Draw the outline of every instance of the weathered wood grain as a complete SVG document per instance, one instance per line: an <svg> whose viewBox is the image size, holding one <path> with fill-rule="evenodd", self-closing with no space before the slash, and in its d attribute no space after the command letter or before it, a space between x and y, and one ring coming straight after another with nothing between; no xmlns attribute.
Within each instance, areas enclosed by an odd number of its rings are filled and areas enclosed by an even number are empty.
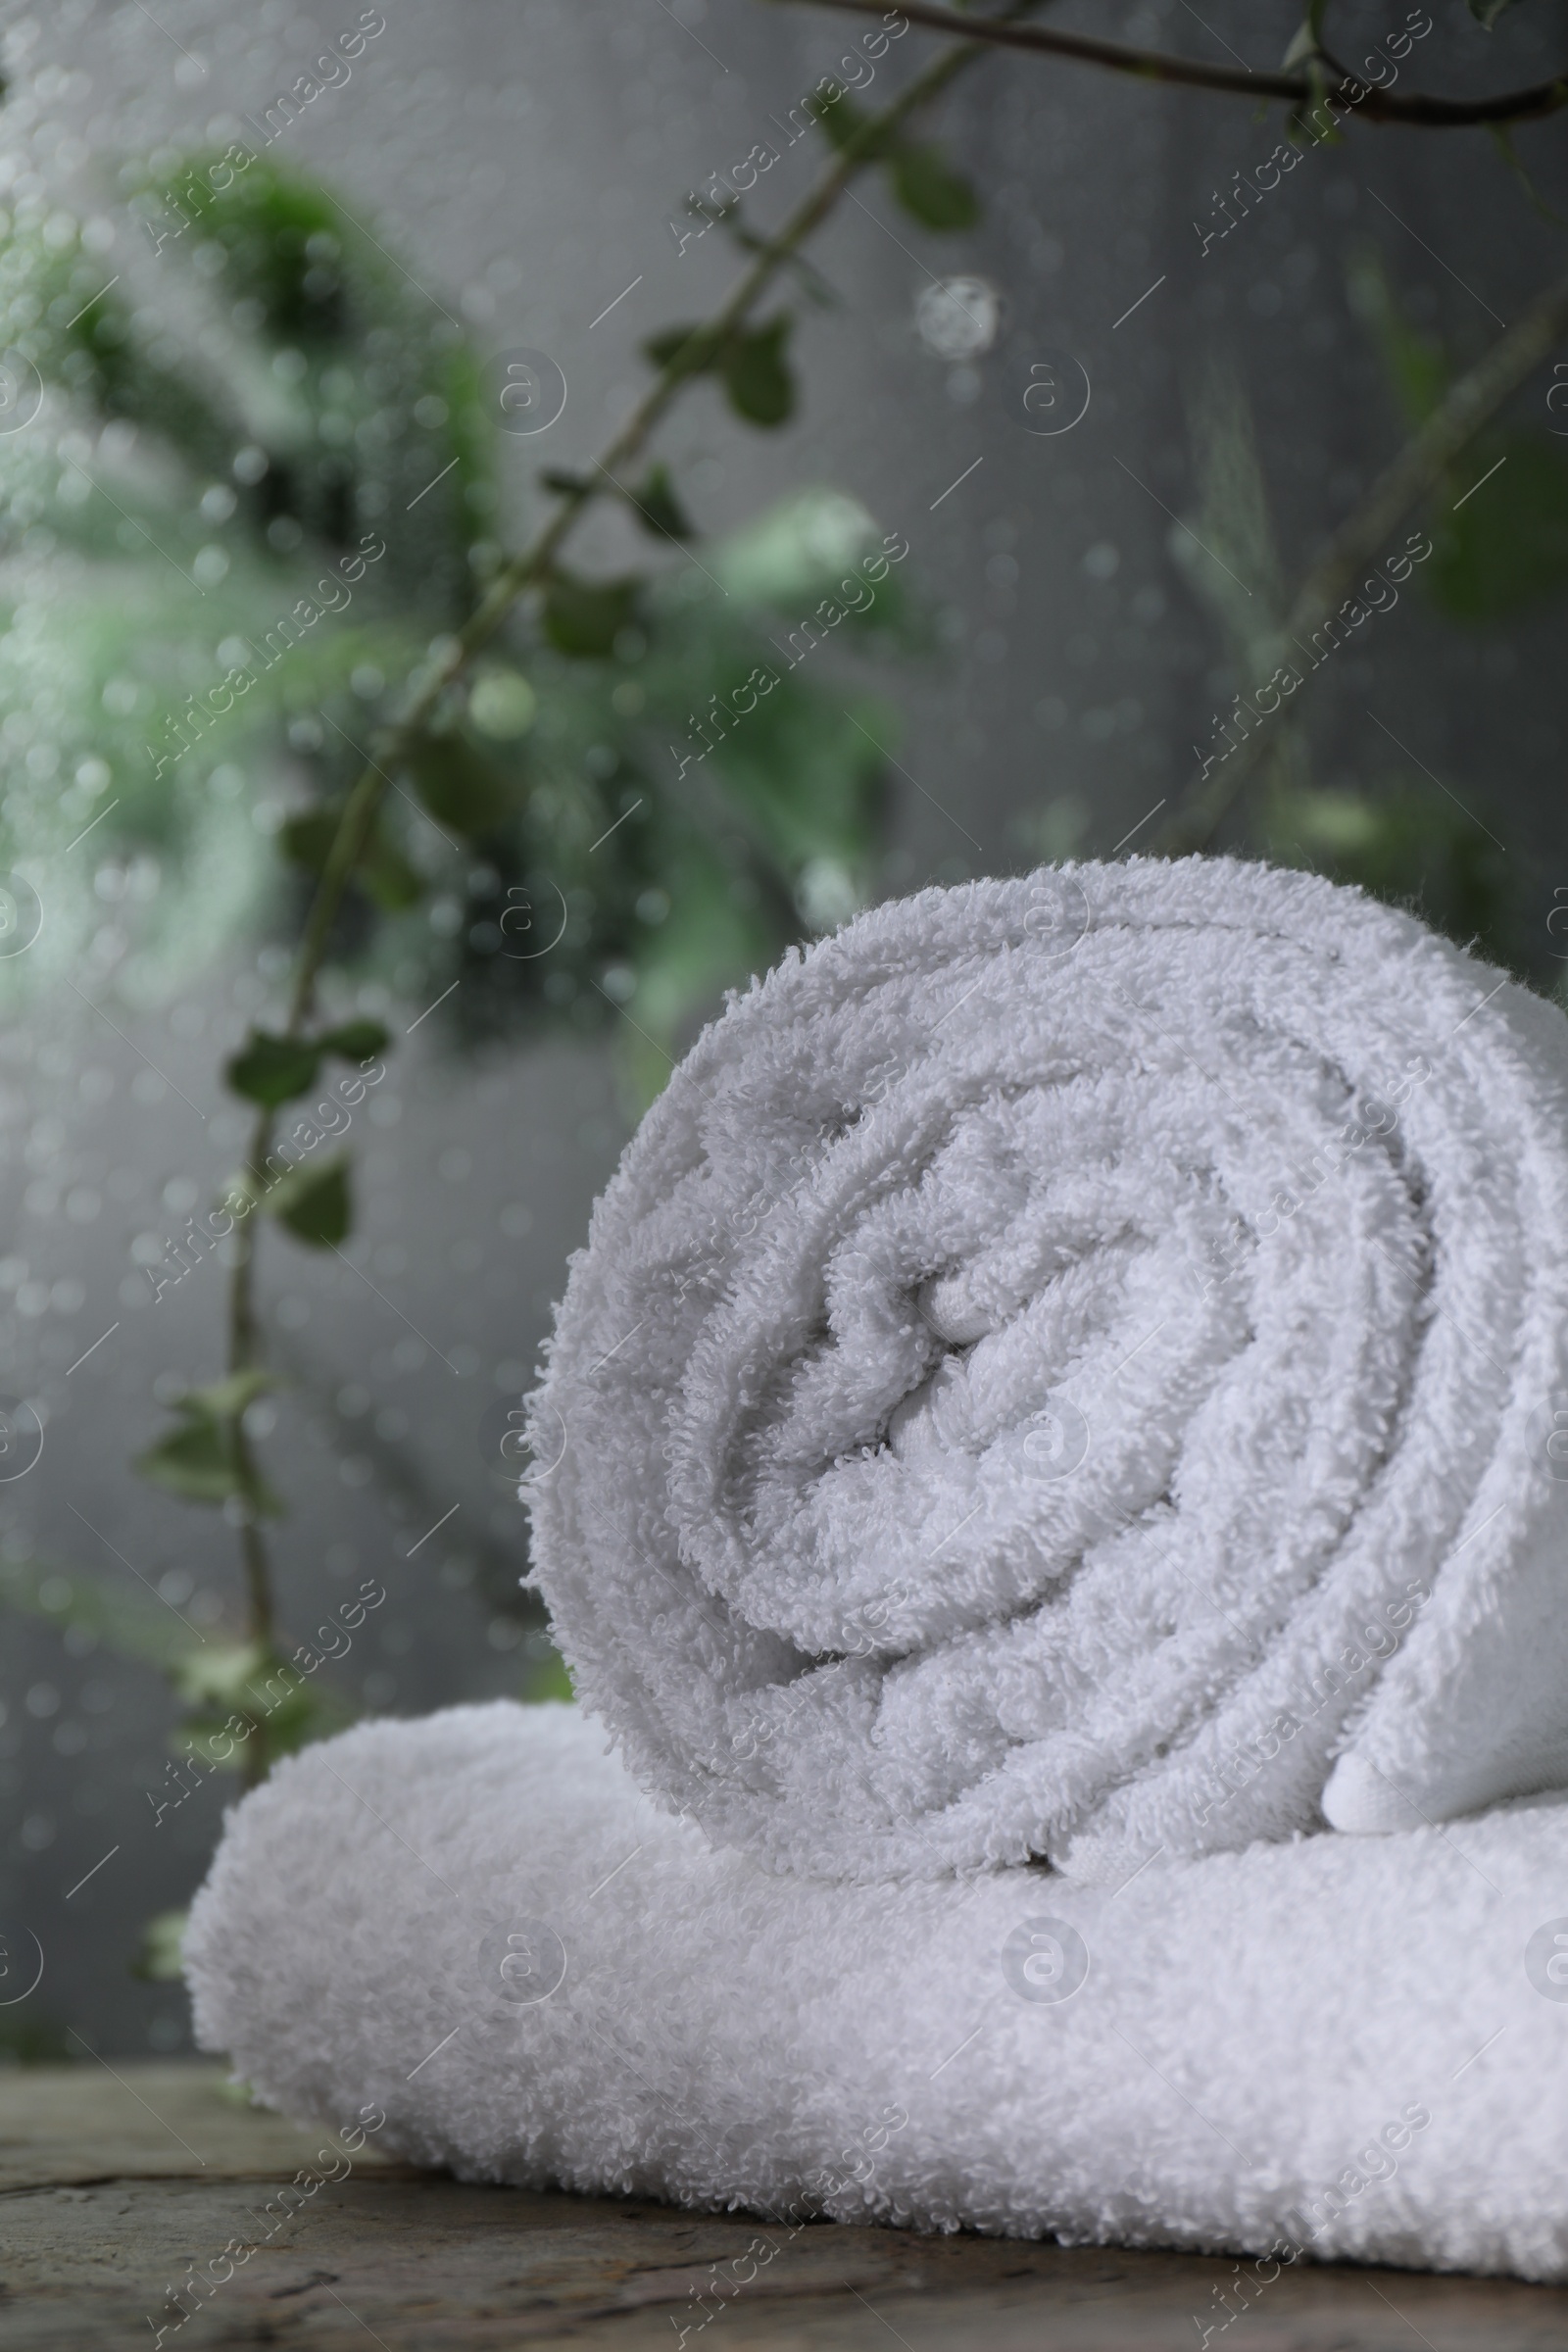
<svg viewBox="0 0 1568 2352"><path fill-rule="evenodd" d="M368 2145L347 2176L319 2189L294 2218L270 2220L263 2208L320 2142L223 2093L219 2069L117 2061L114 2074L92 2065L0 2075L0 2343L7 2352L72 2352L161 2340L185 2352L297 2345L305 2352L501 2352L502 2347L609 2345L625 2352L1155 2352L1203 2342L1233 2352L1559 2352L1568 2341L1568 2290L1374 2270L1288 2266L1243 2309L1235 2284L1250 2267L1200 2257L1083 2249L817 2224L791 2233L749 2216L700 2216L647 2202L472 2187L386 2163ZM237 2268L182 2324L168 2291L228 2248Z"/></svg>

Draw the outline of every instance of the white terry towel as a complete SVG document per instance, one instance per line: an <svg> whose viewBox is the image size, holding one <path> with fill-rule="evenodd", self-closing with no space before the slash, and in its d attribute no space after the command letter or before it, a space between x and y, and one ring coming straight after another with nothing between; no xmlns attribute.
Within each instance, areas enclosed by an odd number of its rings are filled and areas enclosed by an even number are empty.
<svg viewBox="0 0 1568 2352"><path fill-rule="evenodd" d="M1568 1780L1568 1020L1406 916L1317 878L1221 859L1071 866L886 905L777 968L707 1031L641 1126L575 1259L531 1424L537 1573L586 1706L604 1717L640 1783L769 1866L831 1877L927 1876L1045 1855L1075 1879L1117 1883L1142 1863L1311 1831L1405 1828Z"/></svg>
<svg viewBox="0 0 1568 2352"><path fill-rule="evenodd" d="M868 1886L777 1878L649 1803L574 1709L496 1704L358 1729L283 1764L235 1810L185 1939L199 2039L224 2051L270 2103L328 2124L373 2100L389 2119L377 2145L473 2178L754 2207L770 2245L808 2215L1251 2254L1240 2299L1257 2301L1292 2255L1568 2278L1562 2135L1568 2089L1568 1799L1528 1799L1472 1821L1369 1839L1333 1834L1143 1870L1118 1891L1018 1867L935 1883Z"/></svg>

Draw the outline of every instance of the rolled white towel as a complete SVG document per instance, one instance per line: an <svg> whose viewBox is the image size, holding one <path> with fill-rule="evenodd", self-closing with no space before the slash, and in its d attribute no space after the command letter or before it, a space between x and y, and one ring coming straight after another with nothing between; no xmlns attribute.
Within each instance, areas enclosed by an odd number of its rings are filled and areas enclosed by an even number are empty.
<svg viewBox="0 0 1568 2352"><path fill-rule="evenodd" d="M1568 1026L1562 1013L1389 907L1312 877L1221 859L1061 867L885 905L772 971L706 1032L642 1123L576 1256L531 1421L537 1574L585 1703L611 1726L640 1783L772 1867L836 1877L925 1875L1042 1855L1082 1879L1322 1826L1383 1831L1568 1781Z"/></svg>
<svg viewBox="0 0 1568 2352"><path fill-rule="evenodd" d="M1282 2262L1301 2257L1568 2278L1561 2119L1568 2099L1568 1816L1560 1796L1497 1809L1482 1821L1371 1840L1333 1835L1147 1869L1121 1889L1073 1886L1040 1869L1001 1869L962 1883L834 1885L771 1877L651 1805L574 1709L498 1704L361 1728L285 1762L234 1810L184 1944L200 2041L223 2051L269 2102L322 2124L380 2109L376 2147L477 2179L652 2194L760 2214L755 2264L715 2282L734 2292L811 2216L1250 2254L1235 2300L1262 2304ZM1203 2289L1195 2328L1240 2315Z"/></svg>

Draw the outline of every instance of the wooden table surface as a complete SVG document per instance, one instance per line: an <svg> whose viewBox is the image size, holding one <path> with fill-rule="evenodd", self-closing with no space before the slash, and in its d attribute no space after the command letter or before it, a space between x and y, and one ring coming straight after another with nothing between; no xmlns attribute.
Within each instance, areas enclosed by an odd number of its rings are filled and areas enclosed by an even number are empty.
<svg viewBox="0 0 1568 2352"><path fill-rule="evenodd" d="M786 2238L750 2283L714 2297L712 2270L768 2235L767 2224L742 2216L699 2216L651 2202L470 2187L364 2153L270 2239L257 2209L314 2154L318 2140L240 2101L216 2066L123 2061L0 2073L0 2345L8 2352L111 2352L120 2345L201 2347L299 2346L302 2352L467 2352L469 2348L602 2345L623 2352L1133 2352L1208 2343L1235 2352L1555 2352L1568 2345L1568 2289L1371 2269L1288 2266L1243 2309L1232 2261L816 2225ZM230 2246L256 2249L183 2325L165 2291Z"/></svg>

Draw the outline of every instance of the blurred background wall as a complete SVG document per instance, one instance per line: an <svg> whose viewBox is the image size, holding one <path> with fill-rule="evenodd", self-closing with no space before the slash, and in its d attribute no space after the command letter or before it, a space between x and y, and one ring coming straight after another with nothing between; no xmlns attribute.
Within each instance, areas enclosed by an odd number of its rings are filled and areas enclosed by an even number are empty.
<svg viewBox="0 0 1568 2352"><path fill-rule="evenodd" d="M976 179L984 216L959 235L926 233L868 179L811 250L838 302L798 307L799 415L776 434L752 432L704 385L681 405L659 444L704 533L718 533L801 483L833 484L908 541L907 572L933 615L929 653L879 680L901 715L879 895L1117 846L1182 794L1239 680L1172 538L1194 505L1193 433L1227 381L1245 386L1286 569L1295 577L1400 437L1385 374L1346 292L1351 255L1375 245L1412 318L1473 353L1562 265L1563 241L1481 134L1363 127L1306 158L1270 203L1205 254L1193 224L1280 133L1237 100L1152 88L1052 60L999 56L964 77L936 117L948 157ZM359 1119L362 1232L352 1265L268 1241L261 1293L289 1379L267 1443L291 1505L274 1540L285 1621L303 1629L369 1575L388 1592L335 1674L355 1706L400 1714L520 1690L545 1651L515 1589L527 1563L522 1514L495 1464L496 1409L527 1384L571 1251L629 1129L606 1038L455 1049L416 1003L380 995L399 1051ZM288 134L308 164L486 350L543 349L569 386L544 459L584 464L646 380L640 338L714 304L738 264L717 234L679 253L668 225L686 191L744 154L845 53L851 19L748 0L383 0L386 31ZM130 1475L170 1397L219 1362L224 1298L213 1263L155 1302L141 1264L231 1169L248 1124L216 1074L277 974L276 943L231 940L160 1004L137 1011L56 987L0 1036L0 1391L43 1407L42 1455L0 1487L0 1525L12 1554L142 1581L196 1628L219 1624L237 1590L232 1532ZM0 1614L0 1915L16 1992L37 1937L44 1982L0 2027L74 2030L106 2053L183 2046L184 1992L129 1974L142 1923L197 1885L233 1784L218 1775L159 1820L173 1707L162 1680L83 1630ZM1316 779L1331 788L1420 765L1494 834L1538 956L1564 861L1560 607L1476 630L1435 616L1411 596L1345 650L1317 692ZM115 162L171 140L220 140L301 71L353 6L61 0L4 11L6 202L32 184L112 220ZM1296 29L1293 6L1146 0L1061 15L1137 41L1273 65ZM1422 86L1543 74L1568 41L1561 6L1521 7L1496 37L1434 0L1435 26L1406 67ZM944 358L916 329L921 294L956 270L989 280L1003 307L994 350ZM1092 395L1080 423L1053 437L1020 429L1007 371L1043 351L1079 365ZM1543 193L1565 203L1560 126L1519 137ZM543 442L509 444L511 535L528 511ZM769 220L814 169L811 140L787 152L759 210ZM595 566L626 561L632 526L605 516L585 536ZM1405 12L1353 4L1342 17L1370 39ZM930 46L915 34L886 61L888 77ZM126 877L104 871L105 922Z"/></svg>

